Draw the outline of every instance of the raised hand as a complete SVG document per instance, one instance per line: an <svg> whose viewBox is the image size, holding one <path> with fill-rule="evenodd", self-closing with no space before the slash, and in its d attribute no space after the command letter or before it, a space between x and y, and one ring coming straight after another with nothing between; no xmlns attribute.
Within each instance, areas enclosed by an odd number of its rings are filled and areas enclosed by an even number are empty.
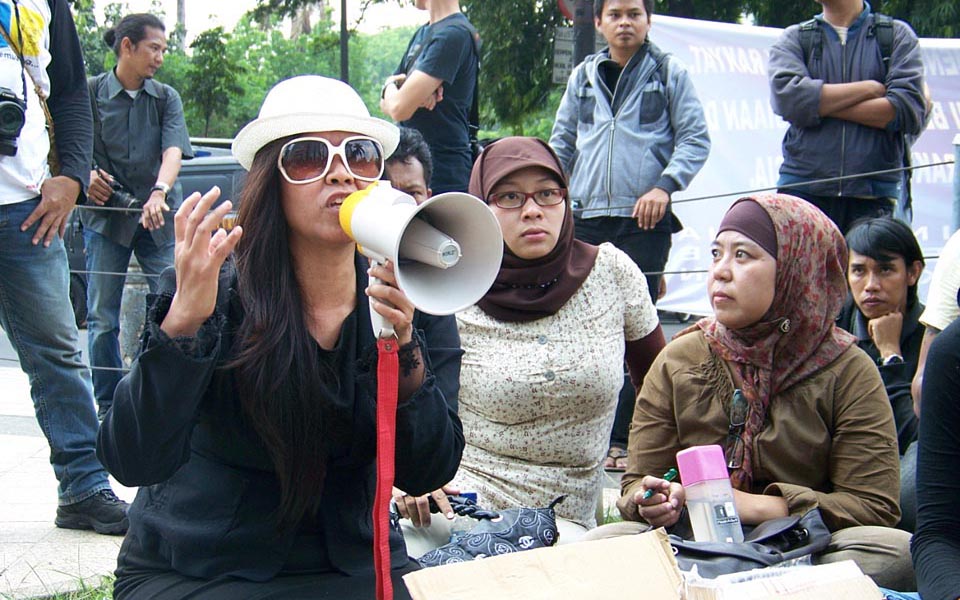
<svg viewBox="0 0 960 600"><path fill-rule="evenodd" d="M201 197L199 193L194 193L183 202L175 217L175 264L177 288L169 310L160 328L171 337L195 335L202 325L214 312L218 288L219 270L242 236L242 228L234 227L229 234L219 226L222 219L232 208L232 202L224 202L211 212L209 208L219 198L220 188L214 187Z"/></svg>

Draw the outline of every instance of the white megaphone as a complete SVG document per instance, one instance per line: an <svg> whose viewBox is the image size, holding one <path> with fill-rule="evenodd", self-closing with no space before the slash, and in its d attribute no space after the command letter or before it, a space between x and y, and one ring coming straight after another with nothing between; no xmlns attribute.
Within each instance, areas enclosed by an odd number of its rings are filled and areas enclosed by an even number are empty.
<svg viewBox="0 0 960 600"><path fill-rule="evenodd" d="M351 194L344 200L339 213L341 227L357 244L360 252L376 263L393 262L398 286L420 311L435 315L448 315L473 305L486 294L500 270L503 250L502 234L498 222L486 203L469 194L457 192L444 193L430 198L418 206L411 196L393 188L388 181L380 181ZM370 311L374 334L381 337L395 334L392 325L375 312L371 304Z"/></svg>

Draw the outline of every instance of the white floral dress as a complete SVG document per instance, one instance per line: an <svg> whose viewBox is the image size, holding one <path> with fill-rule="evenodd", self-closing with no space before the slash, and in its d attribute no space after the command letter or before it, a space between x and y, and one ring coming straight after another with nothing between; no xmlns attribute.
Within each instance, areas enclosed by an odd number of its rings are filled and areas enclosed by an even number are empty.
<svg viewBox="0 0 960 600"><path fill-rule="evenodd" d="M484 505L497 510L516 506L543 507L562 494L568 497L557 509L558 516L589 528L594 526L597 498L601 488L602 464L623 378L624 340L634 341L649 335L658 325L657 313L650 299L645 278L632 259L609 243L601 245L594 267L578 291L556 314L531 322L513 323L496 320L475 306L459 313L457 319L463 349L459 410L467 445L455 483L463 491L477 491Z"/></svg>

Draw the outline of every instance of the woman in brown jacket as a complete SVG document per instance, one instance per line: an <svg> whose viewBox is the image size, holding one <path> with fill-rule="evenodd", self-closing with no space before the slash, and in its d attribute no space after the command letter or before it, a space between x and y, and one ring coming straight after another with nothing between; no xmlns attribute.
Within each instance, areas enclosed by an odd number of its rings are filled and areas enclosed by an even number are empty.
<svg viewBox="0 0 960 600"><path fill-rule="evenodd" d="M909 535L892 528L900 517L897 440L890 406L877 370L852 337L833 324L846 294L845 272L847 256L844 240L837 228L812 205L787 195L739 199L725 215L712 246L708 289L715 316L701 320L665 348L650 369L638 398L630 434L628 468L622 480L622 497L617 505L628 523L620 526L625 531L673 525L680 519L686 496L682 484L658 478L675 463L675 453L690 446L716 444L724 446L738 511L745 526L818 507L834 538L819 563L853 559L880 584L896 589L915 589L908 553ZM745 417L733 417L731 407L734 390L740 390L747 404ZM647 500L642 497L648 488L656 492Z"/></svg>

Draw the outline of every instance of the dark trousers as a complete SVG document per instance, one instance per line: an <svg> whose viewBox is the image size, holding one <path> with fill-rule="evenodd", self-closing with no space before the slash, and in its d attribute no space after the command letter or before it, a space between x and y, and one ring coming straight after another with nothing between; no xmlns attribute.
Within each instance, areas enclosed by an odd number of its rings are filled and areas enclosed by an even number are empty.
<svg viewBox="0 0 960 600"><path fill-rule="evenodd" d="M575 235L577 239L593 244L610 242L623 251L639 266L646 278L652 302L656 304L662 273L667 262L671 245L671 235L670 231L652 230L643 230L638 227L636 219L623 217L598 217L575 220ZM625 377L610 438L610 445L626 448L636 399L636 392L627 376Z"/></svg>
<svg viewBox="0 0 960 600"><path fill-rule="evenodd" d="M818 196L795 190L786 189L777 191L804 199L818 208L834 222L842 233L846 234L854 223L859 219L883 216L893 216L895 205L894 199L884 198L862 198L843 196Z"/></svg>
<svg viewBox="0 0 960 600"><path fill-rule="evenodd" d="M338 573L291 575L281 575L267 582L255 582L229 577L223 577L211 580L202 580L188 577L173 571L159 572L137 572L122 575L115 581L114 596L117 600L148 598L155 600L178 600L193 599L216 600L308 600L368 600L375 597L374 576L352 577ZM412 562L391 571L395 600L409 600L410 596L401 576L417 569L417 565Z"/></svg>

